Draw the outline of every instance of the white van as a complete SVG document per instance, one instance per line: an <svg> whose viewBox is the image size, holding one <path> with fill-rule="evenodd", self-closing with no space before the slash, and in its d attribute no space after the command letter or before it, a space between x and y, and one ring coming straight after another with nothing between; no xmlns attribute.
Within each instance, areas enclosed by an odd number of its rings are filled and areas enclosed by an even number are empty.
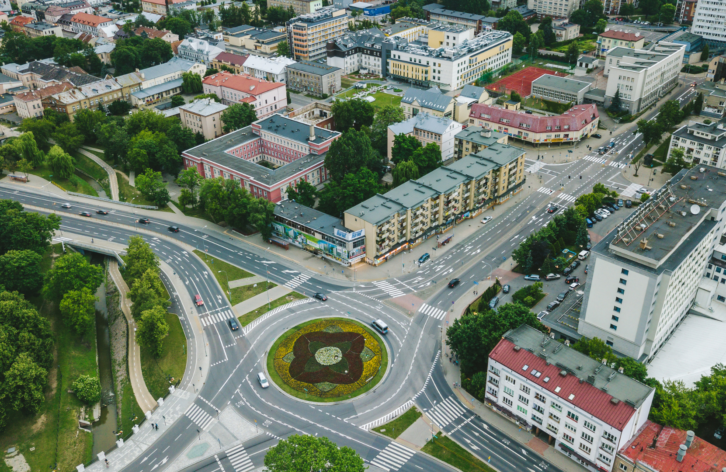
<svg viewBox="0 0 726 472"><path fill-rule="evenodd" d="M590 252L591 251L583 250L578 255L578 259L580 260L584 260L589 256Z"/></svg>

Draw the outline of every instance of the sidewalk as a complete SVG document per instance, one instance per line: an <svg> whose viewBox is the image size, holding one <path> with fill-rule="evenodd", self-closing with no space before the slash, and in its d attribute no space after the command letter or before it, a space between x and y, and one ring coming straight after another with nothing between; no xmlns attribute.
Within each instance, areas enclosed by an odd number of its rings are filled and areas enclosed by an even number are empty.
<svg viewBox="0 0 726 472"><path fill-rule="evenodd" d="M102 167L107 172L109 180L109 184L111 192L111 199L118 201L119 199L119 191L117 178L115 170L107 163L102 159L91 152L84 148L79 148L78 152L89 158Z"/></svg>

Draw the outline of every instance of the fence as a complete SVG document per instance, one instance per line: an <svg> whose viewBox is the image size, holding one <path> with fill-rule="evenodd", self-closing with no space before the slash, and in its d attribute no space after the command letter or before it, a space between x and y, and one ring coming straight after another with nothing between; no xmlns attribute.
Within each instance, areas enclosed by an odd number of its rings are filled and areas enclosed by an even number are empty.
<svg viewBox="0 0 726 472"><path fill-rule="evenodd" d="M66 191L68 195L81 197L110 203L124 205L130 207L144 209L158 210L159 208L157 206L147 205L140 205L124 202L114 200L107 198L101 197L97 197L84 194L74 192Z"/></svg>

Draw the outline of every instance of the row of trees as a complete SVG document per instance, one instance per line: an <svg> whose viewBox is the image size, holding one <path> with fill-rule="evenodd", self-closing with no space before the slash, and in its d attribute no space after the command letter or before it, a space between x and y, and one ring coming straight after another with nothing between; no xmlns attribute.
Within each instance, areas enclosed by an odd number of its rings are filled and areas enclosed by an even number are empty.
<svg viewBox="0 0 726 472"><path fill-rule="evenodd" d="M111 55L111 60L115 69L115 75L118 76L133 72L137 69L143 69L167 62L174 56L173 52L169 43L159 38L150 39L144 36L134 36L127 39L121 39L116 42L116 46ZM140 14L139 18L144 18Z"/></svg>

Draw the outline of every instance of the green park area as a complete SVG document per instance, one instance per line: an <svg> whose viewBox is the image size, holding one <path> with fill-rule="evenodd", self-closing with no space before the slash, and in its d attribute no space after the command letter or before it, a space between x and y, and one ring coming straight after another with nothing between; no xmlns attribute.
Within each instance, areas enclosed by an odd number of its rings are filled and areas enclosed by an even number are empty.
<svg viewBox="0 0 726 472"><path fill-rule="evenodd" d="M420 418L422 414L414 405L404 413L393 420L380 426L373 428L374 431L389 437L393 439L397 438Z"/></svg>

